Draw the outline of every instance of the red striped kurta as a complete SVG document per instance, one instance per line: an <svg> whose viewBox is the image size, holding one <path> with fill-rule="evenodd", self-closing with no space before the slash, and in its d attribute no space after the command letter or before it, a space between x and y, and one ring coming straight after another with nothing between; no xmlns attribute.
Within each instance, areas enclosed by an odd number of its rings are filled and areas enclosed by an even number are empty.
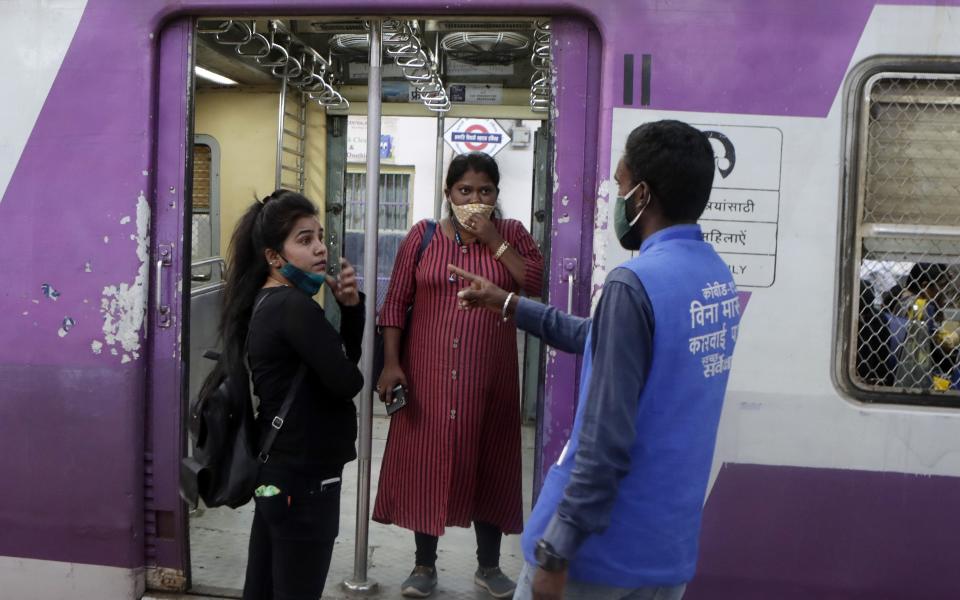
<svg viewBox="0 0 960 600"><path fill-rule="evenodd" d="M401 244L378 325L404 328L407 306L413 306L410 331L405 332L401 363L408 381L409 404L392 416L373 516L377 522L397 524L410 530L440 536L446 526L468 527L475 520L493 523L506 533L519 533L522 528L522 493L520 411L516 330L512 322L503 323L499 315L484 309L458 310L456 293L466 285L464 281L449 282L448 263L483 276L504 289L519 292L521 288L485 244L458 245L444 235L439 225L414 274L414 263L427 221L417 223ZM495 220L502 237L524 258L526 264L523 291L531 295L540 295L544 261L533 239L518 220Z"/></svg>

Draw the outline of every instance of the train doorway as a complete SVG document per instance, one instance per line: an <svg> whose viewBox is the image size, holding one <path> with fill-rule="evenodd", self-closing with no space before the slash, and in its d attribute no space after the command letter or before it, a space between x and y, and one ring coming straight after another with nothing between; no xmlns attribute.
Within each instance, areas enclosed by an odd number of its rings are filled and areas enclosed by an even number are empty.
<svg viewBox="0 0 960 600"><path fill-rule="evenodd" d="M205 19L193 23L193 100L187 127L191 134L188 174L191 196L184 216L192 258L184 267L191 283L183 309L183 360L190 366L181 415L212 365L201 356L215 347L219 300L223 292L223 260L234 224L250 202L279 187L301 191L321 208L331 255L346 255L363 274L362 217L366 201L365 149L367 119L374 111L366 99L368 24L363 18ZM549 20L528 18L403 19L421 42L442 85L425 90L385 53L378 121L380 133L378 296L386 292L397 242L418 219L445 216L441 179L448 161L465 147L494 154L502 169L502 216L519 220L535 238L549 265L554 184L553 167ZM183 524L184 586L193 592L238 597L243 579L252 504L237 510L201 506L187 515ZM538 416L543 413L545 348L520 335L517 374L522 390L518 410L524 421L524 508L528 513L535 484ZM413 539L407 530L370 524L366 567L380 583L382 597L392 597L413 562ZM326 594L339 594L339 583L355 574L353 548L358 490L354 463L347 465L339 532ZM446 577L441 586L451 593L472 592L472 569L453 566L473 563L473 532L450 528L440 542L441 570L463 571L463 577ZM372 410L372 479L375 483L389 422L377 402ZM516 535L503 543L503 569L515 578L522 560ZM335 301L320 297L332 322L338 323ZM301 70L296 76L280 66L283 56ZM542 296L546 297L551 283L545 275Z"/></svg>

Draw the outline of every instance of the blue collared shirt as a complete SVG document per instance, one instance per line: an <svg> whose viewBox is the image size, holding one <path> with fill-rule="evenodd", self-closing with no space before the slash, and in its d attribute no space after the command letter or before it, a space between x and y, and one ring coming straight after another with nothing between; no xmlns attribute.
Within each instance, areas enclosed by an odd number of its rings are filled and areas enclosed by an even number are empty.
<svg viewBox="0 0 960 600"><path fill-rule="evenodd" d="M591 348L593 367L590 381L580 383L589 386L588 405L584 408L583 423L571 476L561 501L543 536L559 555L571 560L588 535L602 532L607 528L620 481L630 470L630 449L636 437L635 422L640 396L650 369L654 324L653 308L645 289L636 275L628 269L616 268L607 277L596 313L592 319L569 315L549 306L524 298L519 300L515 315L517 327L537 336L556 349L571 353L583 354L588 334L592 328ZM657 238L656 234L644 242L644 247Z"/></svg>

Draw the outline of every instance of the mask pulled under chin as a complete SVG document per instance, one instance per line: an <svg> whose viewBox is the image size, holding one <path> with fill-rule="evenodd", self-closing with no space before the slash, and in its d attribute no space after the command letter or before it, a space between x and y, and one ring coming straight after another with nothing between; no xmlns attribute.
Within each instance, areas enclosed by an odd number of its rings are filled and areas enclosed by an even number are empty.
<svg viewBox="0 0 960 600"><path fill-rule="evenodd" d="M478 214L489 219L493 212L495 206L481 203L474 203L462 205L457 205L451 202L450 205L455 218L461 224L465 224L467 220L471 215Z"/></svg>
<svg viewBox="0 0 960 600"><path fill-rule="evenodd" d="M325 274L320 274L308 272L298 268L288 261L280 268L280 273L287 279L297 288L306 293L311 297L317 294L326 280Z"/></svg>

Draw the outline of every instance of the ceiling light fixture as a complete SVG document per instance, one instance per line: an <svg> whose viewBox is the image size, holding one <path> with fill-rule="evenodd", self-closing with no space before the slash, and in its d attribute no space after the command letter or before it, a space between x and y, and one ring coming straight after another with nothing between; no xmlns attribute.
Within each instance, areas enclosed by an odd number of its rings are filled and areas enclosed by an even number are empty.
<svg viewBox="0 0 960 600"><path fill-rule="evenodd" d="M222 75L199 66L195 66L195 72L196 76L221 85L238 85L238 82Z"/></svg>

